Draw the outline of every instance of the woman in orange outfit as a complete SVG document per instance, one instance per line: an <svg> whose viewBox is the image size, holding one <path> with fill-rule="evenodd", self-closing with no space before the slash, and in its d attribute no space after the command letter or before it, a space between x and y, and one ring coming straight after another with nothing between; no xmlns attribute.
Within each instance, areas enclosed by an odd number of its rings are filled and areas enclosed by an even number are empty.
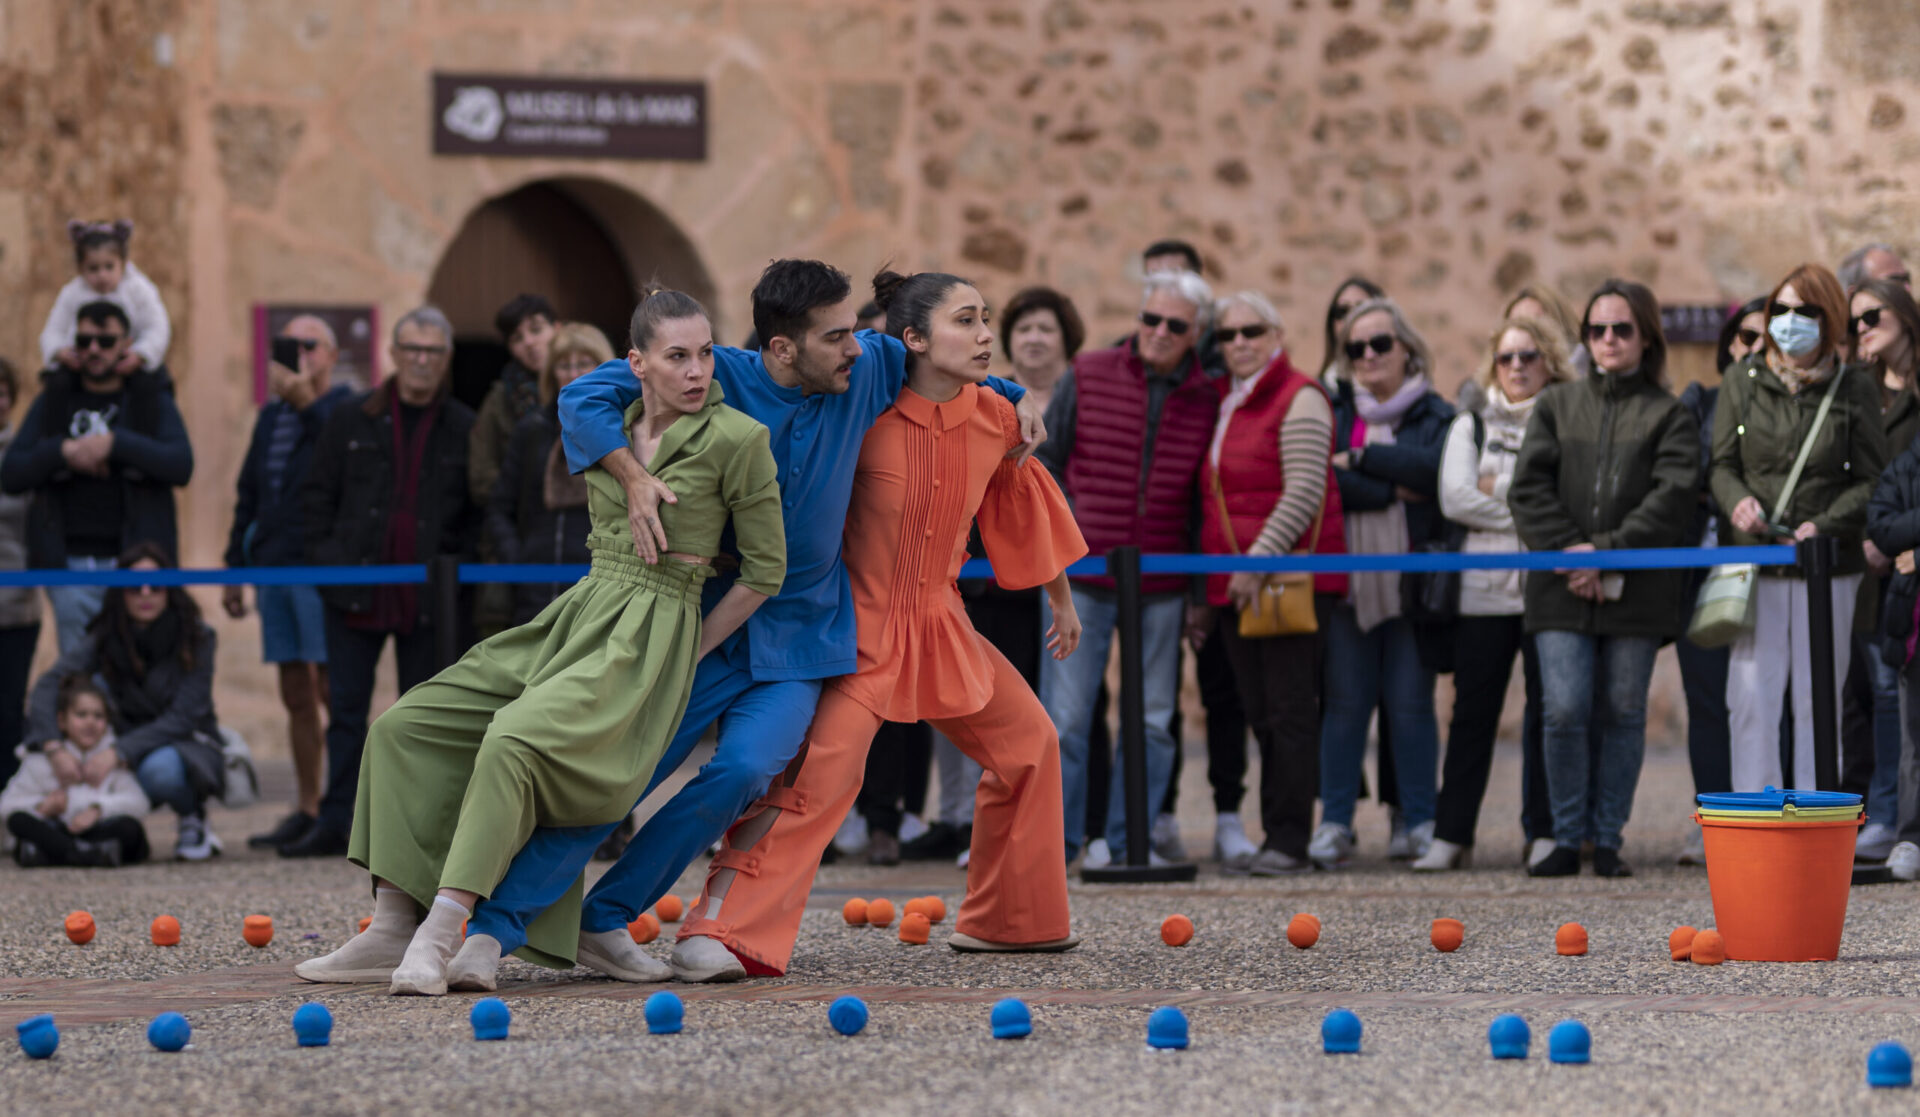
<svg viewBox="0 0 1920 1117"><path fill-rule="evenodd" d="M858 670L827 685L796 765L730 832L674 951L677 972L710 981L785 972L820 858L856 797L871 740L883 721L929 721L986 770L978 787L967 888L950 945L962 951L1060 951L1078 944L1069 927L1058 747L1054 726L1023 677L970 624L955 583L976 517L998 584L1013 590L1044 584L1055 612L1047 647L1060 659L1072 653L1081 636L1064 569L1088 551L1064 498L1043 466L1007 457L1022 442L1013 407L979 386L988 373L994 343L984 299L972 285L952 275L881 273L874 281L875 298L910 355L906 386L865 437L846 523L845 549L858 625Z"/></svg>

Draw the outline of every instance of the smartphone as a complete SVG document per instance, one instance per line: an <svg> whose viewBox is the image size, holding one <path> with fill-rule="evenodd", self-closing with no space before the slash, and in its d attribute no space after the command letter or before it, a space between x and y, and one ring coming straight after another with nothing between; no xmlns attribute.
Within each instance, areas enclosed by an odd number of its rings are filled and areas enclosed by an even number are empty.
<svg viewBox="0 0 1920 1117"><path fill-rule="evenodd" d="M290 337L276 337L271 340L271 360L295 372L299 372L301 368L300 358L302 349L299 339Z"/></svg>

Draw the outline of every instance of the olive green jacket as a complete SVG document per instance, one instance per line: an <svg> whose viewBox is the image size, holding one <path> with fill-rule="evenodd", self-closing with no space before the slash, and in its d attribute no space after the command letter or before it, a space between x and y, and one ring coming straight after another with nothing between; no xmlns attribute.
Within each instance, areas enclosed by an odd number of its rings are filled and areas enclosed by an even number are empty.
<svg viewBox="0 0 1920 1117"><path fill-rule="evenodd" d="M1807 522L1840 541L1836 574L1857 574L1865 569L1863 550L1867 502L1889 460L1879 387L1869 368L1843 365L1833 403L1779 525L1790 531ZM1758 355L1734 365L1724 376L1716 414L1710 483L1715 498L1730 517L1740 501L1753 496L1770 519L1801 446L1809 435L1828 384L1814 384L1795 395ZM1731 546L1779 542L1733 529L1730 521L1723 537ZM1795 575L1795 567L1768 568L1768 574Z"/></svg>
<svg viewBox="0 0 1920 1117"><path fill-rule="evenodd" d="M1686 546L1699 486L1700 450L1698 427L1691 413L1667 390L1635 374L1616 376L1597 371L1587 379L1548 386L1536 405L1516 463L1508 499L1519 539L1531 550L1557 550L1588 542L1600 550ZM1595 603L1570 593L1565 575L1545 571L1529 572L1525 594L1525 627L1529 633L1563 629L1601 636L1673 637L1683 630L1690 613L1683 570L1638 570L1625 572L1619 598Z"/></svg>

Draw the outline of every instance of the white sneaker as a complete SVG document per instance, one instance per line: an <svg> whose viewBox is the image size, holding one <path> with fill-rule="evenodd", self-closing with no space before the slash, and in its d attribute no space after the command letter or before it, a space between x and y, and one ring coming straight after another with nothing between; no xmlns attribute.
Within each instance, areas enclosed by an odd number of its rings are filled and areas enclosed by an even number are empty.
<svg viewBox="0 0 1920 1117"><path fill-rule="evenodd" d="M1237 875L1247 873L1260 850L1246 836L1241 818L1237 813L1224 813L1217 815L1213 857L1221 863L1224 872Z"/></svg>
<svg viewBox="0 0 1920 1117"><path fill-rule="evenodd" d="M1527 864L1530 869L1537 865L1554 852L1557 847L1556 841L1550 837L1534 839L1528 846L1527 859Z"/></svg>
<svg viewBox="0 0 1920 1117"><path fill-rule="evenodd" d="M1859 861L1875 862L1887 860L1896 842L1897 834L1892 826L1878 822L1868 822L1861 830L1856 840L1855 859Z"/></svg>
<svg viewBox="0 0 1920 1117"><path fill-rule="evenodd" d="M961 851L957 857L955 863L957 868L964 869L968 867L970 860L970 848Z"/></svg>
<svg viewBox="0 0 1920 1117"><path fill-rule="evenodd" d="M912 841L928 832L929 828L928 824L915 814L908 812L902 814L902 820L898 829L897 837L902 844Z"/></svg>
<svg viewBox="0 0 1920 1117"><path fill-rule="evenodd" d="M742 963L722 942L709 936L695 936L679 942L671 954L670 968L673 976L680 981L694 983L726 982L745 979L748 975Z"/></svg>
<svg viewBox="0 0 1920 1117"><path fill-rule="evenodd" d="M866 819L856 811L850 811L842 823L831 844L843 855L854 856L864 853L869 843L869 831Z"/></svg>
<svg viewBox="0 0 1920 1117"><path fill-rule="evenodd" d="M211 830L202 814L179 817L175 855L176 860L199 862L206 860L222 851L224 845Z"/></svg>
<svg viewBox="0 0 1920 1117"><path fill-rule="evenodd" d="M1097 838L1088 843L1081 864L1082 869L1089 868L1098 869L1108 867L1114 862L1107 843L1104 838Z"/></svg>
<svg viewBox="0 0 1920 1117"><path fill-rule="evenodd" d="M1177 817L1168 813L1162 813L1156 817L1151 834L1152 852L1168 862L1186 861L1187 856L1182 841Z"/></svg>
<svg viewBox="0 0 1920 1117"><path fill-rule="evenodd" d="M468 936L447 966L445 977L448 991L463 992L493 992L497 990L497 970L501 957L501 945L498 940L487 934L477 933Z"/></svg>
<svg viewBox="0 0 1920 1117"><path fill-rule="evenodd" d="M1393 808L1390 813L1390 836L1387 848L1387 855L1390 860L1408 860L1418 855L1402 813L1398 808Z"/></svg>
<svg viewBox="0 0 1920 1117"><path fill-rule="evenodd" d="M1410 868L1416 872L1440 872L1468 868L1471 863L1471 848L1442 839L1432 838L1426 852L1412 862Z"/></svg>
<svg viewBox="0 0 1920 1117"><path fill-rule="evenodd" d="M580 965L603 975L622 981L636 983L666 982L675 976L674 970L640 949L624 926L613 931L598 933L580 931L577 947L577 960Z"/></svg>
<svg viewBox="0 0 1920 1117"><path fill-rule="evenodd" d="M1408 839L1413 860L1425 856L1435 840L1434 835L1436 822L1429 820L1411 828L1408 832Z"/></svg>
<svg viewBox="0 0 1920 1117"><path fill-rule="evenodd" d="M1345 863L1351 856L1355 842L1352 828L1343 825L1323 822L1316 829L1308 846L1308 859L1320 868L1331 869Z"/></svg>
<svg viewBox="0 0 1920 1117"><path fill-rule="evenodd" d="M1299 859L1275 849L1261 849L1251 863L1249 869L1250 875L1257 877L1275 877L1295 874L1312 870L1311 862Z"/></svg>
<svg viewBox="0 0 1920 1117"><path fill-rule="evenodd" d="M1920 845L1903 840L1894 846L1887 859L1886 865L1895 879L1903 881L1911 881L1920 880Z"/></svg>
<svg viewBox="0 0 1920 1117"><path fill-rule="evenodd" d="M1675 860L1677 864L1683 866L1704 866L1706 862L1704 848L1704 831L1696 826L1690 832L1682 851Z"/></svg>

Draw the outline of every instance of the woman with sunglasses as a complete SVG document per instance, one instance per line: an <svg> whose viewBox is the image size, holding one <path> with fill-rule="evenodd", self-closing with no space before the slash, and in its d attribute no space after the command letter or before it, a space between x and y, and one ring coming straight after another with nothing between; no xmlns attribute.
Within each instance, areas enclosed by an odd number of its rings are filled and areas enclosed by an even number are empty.
<svg viewBox="0 0 1920 1117"><path fill-rule="evenodd" d="M1697 425L1665 386L1666 347L1658 302L1645 285L1613 278L1592 295L1583 317L1583 333L1595 364L1594 376L1546 390L1534 408L1507 496L1517 535L1529 549L1578 552L1682 545L1695 502L1700 470ZM1576 569L1528 574L1525 592L1525 627L1534 640L1542 686L1543 748L1556 847L1527 871L1537 877L1577 875L1583 843L1594 843L1593 870L1605 878L1632 875L1620 852L1644 754L1646 702L1655 652L1685 624L1684 578L1676 571Z"/></svg>
<svg viewBox="0 0 1920 1117"><path fill-rule="evenodd" d="M1332 382L1339 374L1339 336L1352 310L1363 302L1387 297L1384 288L1365 277L1354 275L1346 279L1335 291L1329 302L1325 317L1323 358L1319 378L1330 394L1333 390Z"/></svg>
<svg viewBox="0 0 1920 1117"><path fill-rule="evenodd" d="M1490 773L1495 742L1516 654L1523 658L1527 706L1538 709L1540 681L1534 648L1524 631L1523 579L1520 571L1470 570L1461 573L1458 623L1454 627L1455 698L1432 846L1412 867L1415 871L1445 871L1469 866L1478 818ZM1477 380L1481 390L1475 411L1462 411L1449 428L1438 486L1442 515L1467 529L1462 553L1507 553L1521 549L1506 498L1529 419L1545 387L1576 379L1566 354L1564 334L1550 321L1530 316L1508 319L1489 341L1489 357ZM1538 737L1538 716L1526 718L1528 736ZM1537 743L1528 741L1528 759L1538 756Z"/></svg>
<svg viewBox="0 0 1920 1117"><path fill-rule="evenodd" d="M1563 346L1568 354L1568 367L1577 379L1591 374L1592 365L1591 356L1579 337L1579 322L1573 310L1564 298L1549 284L1542 282L1524 284L1510 299L1502 315L1502 322L1515 318L1530 318L1546 322L1564 337Z"/></svg>
<svg viewBox="0 0 1920 1117"><path fill-rule="evenodd" d="M1887 860L1896 846L1899 809L1898 771L1901 761L1900 669L1885 658L1878 640L1886 576L1893 572L1892 560L1869 538L1862 544L1867 564L1854 610L1852 663L1842 695L1843 741L1864 743L1869 734L1850 727L1865 719L1871 726L1871 750L1843 748L1843 787L1866 786L1868 823L1862 828L1856 842L1856 858L1869 861ZM1920 362L1920 308L1901 282L1891 279L1867 279L1850 292L1850 356L1879 386L1882 425L1890 458L1898 458L1920 432L1920 396L1916 396L1915 374ZM1911 855L1901 854L1920 870L1920 847Z"/></svg>
<svg viewBox="0 0 1920 1117"><path fill-rule="evenodd" d="M1350 553L1395 555L1442 536L1445 526L1436 501L1441 455L1453 409L1430 387L1431 351L1394 302L1379 298L1356 305L1342 326L1334 396L1334 469ZM1350 575L1347 597L1333 606L1325 630L1327 688L1320 744L1322 820L1309 845L1309 859L1328 869L1347 861L1354 847L1353 819L1371 717L1377 704L1384 710L1382 747L1393 752L1399 802L1413 857L1425 855L1433 834L1438 732L1433 703L1434 675L1419 653L1412 624L1402 615L1397 572L1363 572Z"/></svg>
<svg viewBox="0 0 1920 1117"><path fill-rule="evenodd" d="M1201 474L1202 549L1213 554L1284 555L1299 549L1323 555L1345 553L1342 509L1331 471L1332 406L1319 384L1291 366L1278 313L1258 292L1244 291L1216 303L1216 338L1231 378ZM1246 765L1244 742L1236 740L1234 754L1209 753L1209 777L1215 788L1216 853L1228 873L1274 876L1310 869L1307 853L1319 767L1321 632L1248 638L1240 633L1240 612L1261 596L1266 576L1244 572L1208 578L1207 604L1190 610L1188 637L1197 649L1217 640L1230 666L1261 756L1260 797L1263 844L1256 848L1246 839L1238 814ZM1343 574L1324 574L1313 578L1315 610L1323 631L1335 600L1347 592Z"/></svg>
<svg viewBox="0 0 1920 1117"><path fill-rule="evenodd" d="M109 588L84 640L58 659L35 683L27 705L26 748L37 751L62 739L57 714L62 681L76 675L92 678L106 693L115 746L80 765L65 749L46 752L62 785L97 784L118 767L131 769L151 803L171 807L178 817L176 859L200 862L221 851L222 844L206 825L206 799L224 792L224 764L211 693L217 635L202 620L198 605L183 587L139 586ZM158 543L136 543L117 557L118 570L149 571L173 568L172 558Z"/></svg>
<svg viewBox="0 0 1920 1117"><path fill-rule="evenodd" d="M1837 538L1839 554L1832 586L1835 688L1848 673L1853 607L1866 565L1863 546L1867 501L1888 460L1879 386L1870 372L1847 365L1846 297L1833 273L1817 264L1803 264L1792 271L1768 297L1768 328L1760 351L1731 369L1722 386L1713 440L1712 489L1732 528L1726 542L1736 545L1794 542L1822 535ZM1730 713L1732 785L1735 791L1757 791L1766 786L1816 787L1807 586L1795 567L1763 568L1753 589L1755 626L1731 646L1726 694ZM1779 718L1790 685L1794 712L1792 772L1782 775ZM1788 477L1804 456L1804 465L1782 508Z"/></svg>

